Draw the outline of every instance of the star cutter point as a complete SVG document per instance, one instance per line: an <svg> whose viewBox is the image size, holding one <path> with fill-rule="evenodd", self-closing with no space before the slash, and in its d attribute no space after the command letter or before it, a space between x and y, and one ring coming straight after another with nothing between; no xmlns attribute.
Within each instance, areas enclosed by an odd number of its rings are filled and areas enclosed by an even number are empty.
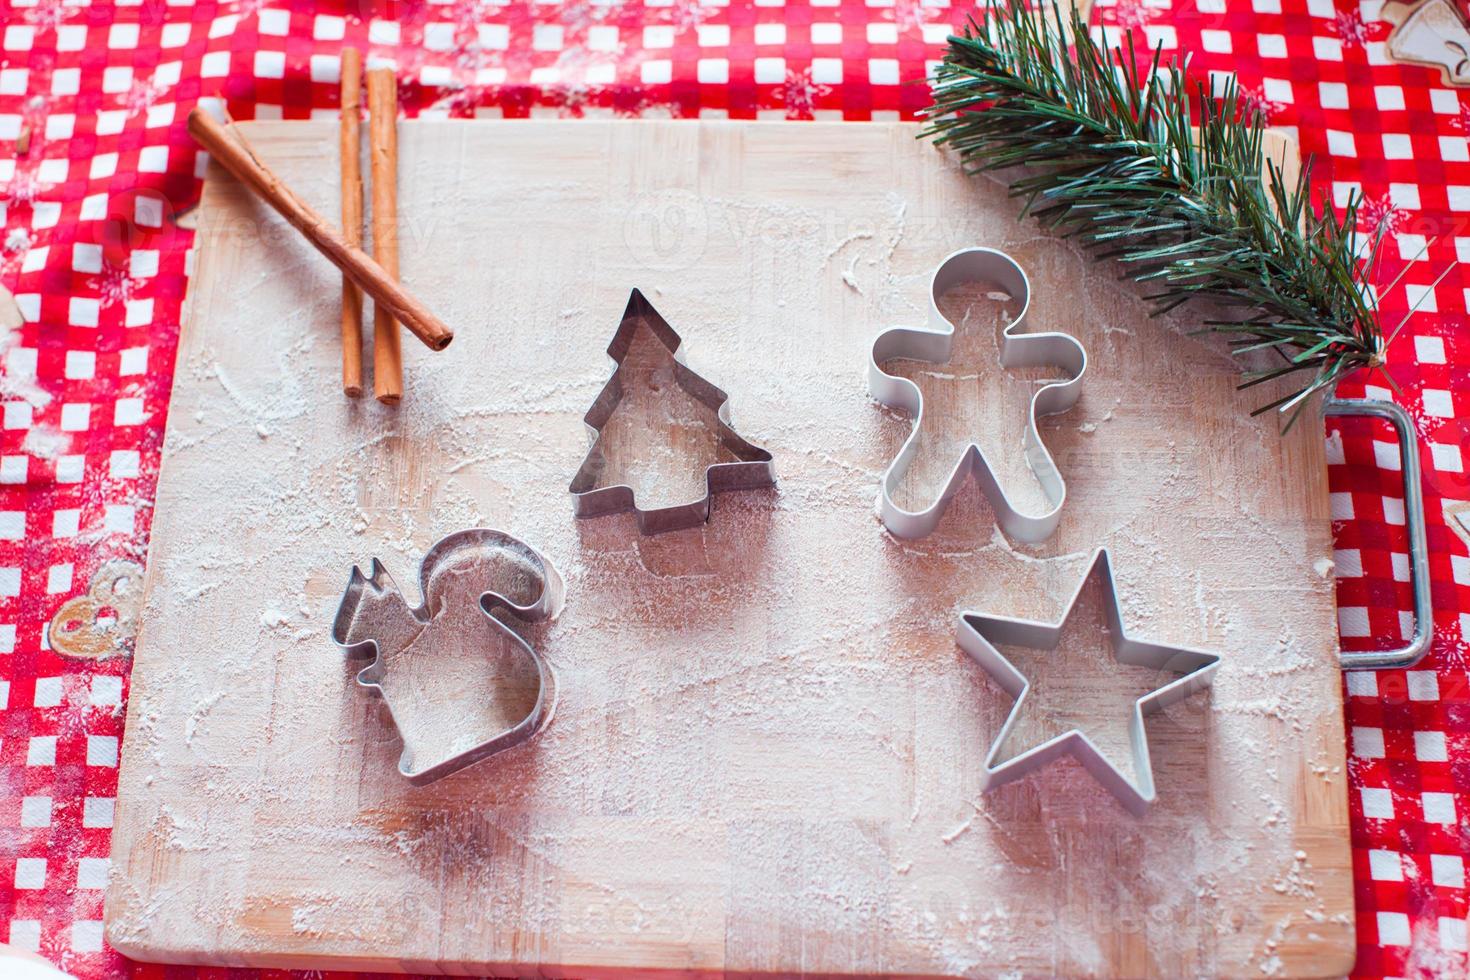
<svg viewBox="0 0 1470 980"><path fill-rule="evenodd" d="M1036 544L1048 538L1059 523L1067 486L1036 425L1039 417L1064 413L1078 401L1087 362L1086 350L1076 338L1060 332L1020 333L1030 304L1030 283L1024 271L1007 253L989 248L967 248L952 253L937 268L931 280L929 324L923 328L895 327L878 334L869 350L868 385L871 396L885 406L903 410L913 417L912 431L882 477L877 506L879 517L892 535L908 539L925 537L936 528L950 500L973 471L1003 531L1014 540ZM949 361L957 328L939 309L939 299L952 287L971 281L994 281L1022 305L1019 315L1002 331L1000 367L1060 366L1070 377L1041 386L1031 397L1023 447L1030 467L1047 500L1048 509L1041 515L1024 514L1012 505L982 448L973 440L968 443L933 502L921 511L904 510L892 497L917 454L923 419L923 393L911 380L886 373L881 365L892 360L909 359L941 364Z"/></svg>
<svg viewBox="0 0 1470 980"><path fill-rule="evenodd" d="M962 612L956 642L1015 700L986 756L981 784L987 790L1030 773L1069 752L1132 813L1141 817L1157 797L1144 718L1209 686L1221 660L1219 655L1195 649L1134 639L1125 632L1109 550L1098 549L1057 624L971 612ZM1074 612L1084 590L1096 575L1104 591L1103 611L1115 658L1121 663L1172 672L1179 676L1133 701L1130 719L1130 742L1136 782L1109 760L1082 728L1073 727L1003 761L995 762L1019 717L1031 684L998 648L1001 644L1054 651L1060 642L1062 630Z"/></svg>

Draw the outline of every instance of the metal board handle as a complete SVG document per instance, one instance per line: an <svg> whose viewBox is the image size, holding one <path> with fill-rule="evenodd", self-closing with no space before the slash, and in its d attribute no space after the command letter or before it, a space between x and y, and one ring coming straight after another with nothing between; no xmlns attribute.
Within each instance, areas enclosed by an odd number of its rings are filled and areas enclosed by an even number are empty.
<svg viewBox="0 0 1470 980"><path fill-rule="evenodd" d="M1340 665L1343 670L1398 668L1409 667L1419 661L1429 649L1433 628L1433 612L1419 455L1412 419L1402 407L1392 402L1370 399L1341 399L1333 397L1323 401L1324 416L1352 416L1381 418L1393 424L1398 441L1404 485L1405 517L1409 543L1410 574L1413 593L1415 626L1413 635L1405 646L1385 651L1339 652Z"/></svg>

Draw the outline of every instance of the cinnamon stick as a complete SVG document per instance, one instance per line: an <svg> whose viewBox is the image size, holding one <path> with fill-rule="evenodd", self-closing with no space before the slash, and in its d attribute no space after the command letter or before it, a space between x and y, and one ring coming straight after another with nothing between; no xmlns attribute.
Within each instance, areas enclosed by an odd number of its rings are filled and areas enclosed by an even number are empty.
<svg viewBox="0 0 1470 980"><path fill-rule="evenodd" d="M367 72L370 132L369 153L373 200L372 215L374 257L387 273L396 279L398 275L398 253L396 207L397 154L396 149L397 101L396 74L392 68L376 68ZM374 388L377 399L386 404L398 404L403 394L401 351L397 325L391 310L374 305Z"/></svg>
<svg viewBox="0 0 1470 980"><path fill-rule="evenodd" d="M395 276L391 276L359 247L349 245L323 217L303 201L261 162L242 135L233 126L228 129L203 109L196 107L189 115L188 128L191 135L210 155L303 234L307 240L378 304L386 308L416 336L433 350L442 350L453 340L453 332L443 322L398 284Z"/></svg>
<svg viewBox="0 0 1470 980"><path fill-rule="evenodd" d="M343 239L348 246L360 248L362 243L363 193L360 160L360 115L361 57L357 48L347 47L342 50L340 65L340 104L341 210ZM362 292L344 272L342 303L342 383L344 393L351 398L362 395Z"/></svg>

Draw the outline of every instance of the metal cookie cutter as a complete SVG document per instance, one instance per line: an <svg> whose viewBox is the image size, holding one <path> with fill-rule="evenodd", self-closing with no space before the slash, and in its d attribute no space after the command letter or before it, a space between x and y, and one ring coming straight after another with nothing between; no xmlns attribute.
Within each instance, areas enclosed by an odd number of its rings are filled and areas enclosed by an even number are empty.
<svg viewBox="0 0 1470 980"><path fill-rule="evenodd" d="M973 470L1005 534L1016 540L1032 544L1045 540L1056 528L1066 493L1065 483L1037 428L1037 417L1063 413L1076 403L1087 361L1086 349L1073 337L1060 333L1019 333L1030 305L1030 284L1022 268L1006 253L988 248L968 248L953 253L940 264L931 280L929 325L925 328L892 328L881 333L872 344L868 374L869 391L882 405L903 410L915 418L912 432L884 474L878 499L878 514L889 531L900 538L921 538L934 530L953 495ZM1039 516L1018 512L1003 491L983 450L973 441L962 452L937 498L924 511L904 511L892 497L916 454L923 421L923 393L912 381L885 373L881 365L893 359L911 359L942 364L950 359L956 327L939 310L939 300L950 288L976 280L994 282L1021 303L1021 311L1003 331L999 365L1003 367L1060 366L1071 376L1066 380L1045 384L1032 395L1023 446L1028 464L1045 494L1049 509Z"/></svg>
<svg viewBox="0 0 1470 980"><path fill-rule="evenodd" d="M593 443L570 485L576 517L587 518L633 509L640 533L650 535L703 523L709 518L712 494L722 491L756 489L775 485L775 473L771 454L740 437L730 426L727 393L685 366L680 350L681 339L638 289L634 289L607 353L618 366L584 418ZM602 430L623 398L622 367L640 325L646 326L671 355L674 381L688 394L716 413L720 442L736 461L710 464L705 471L705 495L691 502L644 510L637 506L633 488L625 484L599 486L599 481L607 462L600 441Z"/></svg>
<svg viewBox="0 0 1470 980"><path fill-rule="evenodd" d="M1220 661L1219 655L1193 649L1157 644L1132 638L1126 634L1108 550L1099 548L1060 621L1054 625L1023 619L993 616L974 612L962 613L957 636L958 644L1016 700L985 759L982 785L988 789L1025 775L1069 752L1135 815L1142 815L1157 797L1143 716L1165 708L1210 685ZM1118 662L1180 675L1136 700L1129 729L1136 783L1114 764L1081 729L1073 728L998 764L997 759L1023 709L1030 686L1026 677L996 648L1000 644L1055 651L1067 620L1072 616L1085 585L1096 574L1106 594L1104 609L1114 654Z"/></svg>
<svg viewBox="0 0 1470 980"><path fill-rule="evenodd" d="M561 608L564 590L560 575L540 553L511 535L492 529L471 529L450 534L432 546L421 561L419 581L423 604L412 609L377 558L366 576L355 565L334 620L331 638L351 657L372 657L372 662L357 674L357 683L382 697L404 744L397 769L414 785L425 784L529 739L550 721L557 687L552 669L502 617L506 611L521 621L551 620Z"/></svg>

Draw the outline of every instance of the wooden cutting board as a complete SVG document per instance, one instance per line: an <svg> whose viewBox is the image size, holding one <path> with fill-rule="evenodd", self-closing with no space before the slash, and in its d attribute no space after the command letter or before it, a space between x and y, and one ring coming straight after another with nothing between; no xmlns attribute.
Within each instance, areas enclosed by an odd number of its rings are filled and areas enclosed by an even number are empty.
<svg viewBox="0 0 1470 980"><path fill-rule="evenodd" d="M121 773L107 916L109 941L131 957L194 963L587 975L709 972L958 975L1339 975L1353 963L1353 904L1322 428L1308 421L1283 440L1233 387L1237 371L1218 340L1187 336L1193 322L1149 320L1134 288L1023 222L998 183L968 179L906 125L419 121L401 128L402 277L459 335L438 355L405 338L407 399L397 411L339 393L338 274L220 171L207 177L161 477ZM865 394L867 345L882 327L924 323L928 275L950 250L973 243L1008 248L1033 277L1032 329L1068 329L1092 359L1079 406L1043 426L1071 491L1059 532L1041 547L1008 545L972 484L927 540L894 541L873 516L877 479L910 427ZM349 569L377 555L411 592L420 554L444 533L481 524L510 530L543 551L566 576L569 602L557 622L529 634L560 675L556 719L538 740L422 789L396 775L398 740L327 633ZM1112 547L1128 626L1137 635L1221 652L1214 688L1150 722L1161 802L1137 820L1071 760L986 794L980 767L1010 701L953 642L961 609L1057 619L1095 547ZM690 366L730 392L734 428L775 455L779 488L719 497L707 527L639 539L628 515L578 523L565 490L588 445L581 418L612 370L604 352L633 286L682 334ZM337 214L335 123L253 123L245 128L269 164L323 213ZM981 360L965 366L971 423L1017 488L1028 480L1018 446L1031 379ZM1094 636L1075 669L1048 675L1068 709L1115 734L1127 708ZM973 295L945 307L970 316L992 316Z"/></svg>

